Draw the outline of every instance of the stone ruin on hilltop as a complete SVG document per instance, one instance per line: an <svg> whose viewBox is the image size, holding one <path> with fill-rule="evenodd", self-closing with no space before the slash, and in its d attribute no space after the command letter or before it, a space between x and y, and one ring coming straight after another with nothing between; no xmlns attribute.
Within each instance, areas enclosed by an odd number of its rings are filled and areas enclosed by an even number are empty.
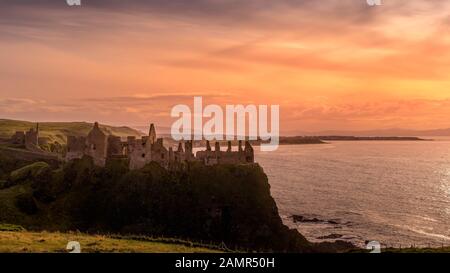
<svg viewBox="0 0 450 273"><path fill-rule="evenodd" d="M67 141L67 151L65 160L70 160L83 157L85 155L92 157L95 165L104 166L108 159L124 159L128 160L130 169L138 169L150 162L156 162L167 169L171 164L195 161L203 162L205 165L226 164L239 164L254 163L254 151L249 141L245 141L245 147L242 149L242 141L239 141L238 151L232 151L231 146L231 141L228 141L228 146L226 151L221 151L219 142L215 142L215 148L213 151L208 140L206 150L197 152L194 156L192 141L185 141L183 146L181 142L175 152L171 147L167 149L163 144L163 138L157 138L154 124L151 124L148 135L139 139L134 136L130 136L124 141L118 136L105 133L96 121L93 127L87 136L68 136Z"/></svg>

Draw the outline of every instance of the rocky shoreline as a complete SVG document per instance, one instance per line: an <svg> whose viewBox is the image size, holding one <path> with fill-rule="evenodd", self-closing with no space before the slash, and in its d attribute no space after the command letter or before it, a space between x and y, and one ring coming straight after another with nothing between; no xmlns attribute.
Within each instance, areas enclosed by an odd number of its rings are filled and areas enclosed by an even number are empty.
<svg viewBox="0 0 450 273"><path fill-rule="evenodd" d="M332 229L339 230L345 227L349 227L353 225L353 223L349 221L343 221L340 219L322 219L315 216L308 216L295 214L288 217L291 222L297 225L305 224L308 225L313 224L317 224L328 225L332 227ZM312 240L316 240L321 243L328 242L334 242L343 241L352 244L355 248L359 248L354 243L347 235L335 232L330 232L327 234L322 234L309 238Z"/></svg>

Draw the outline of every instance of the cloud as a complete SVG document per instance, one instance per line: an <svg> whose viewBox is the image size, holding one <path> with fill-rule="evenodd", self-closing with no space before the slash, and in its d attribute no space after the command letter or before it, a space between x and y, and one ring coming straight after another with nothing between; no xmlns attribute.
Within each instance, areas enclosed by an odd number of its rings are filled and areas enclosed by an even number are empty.
<svg viewBox="0 0 450 273"><path fill-rule="evenodd" d="M328 129L356 129L361 130L377 128L388 128L431 129L448 127L448 117L450 113L450 99L435 100L429 99L415 99L365 100L355 101L351 100L338 102L322 100L292 103L287 102L281 105L281 131L285 132L296 128L305 131L310 131ZM170 126L174 120L170 115L170 111L175 103L184 103L192 107L192 97L181 99L177 96L170 98L163 96L157 96L150 98L137 98L131 95L130 97L94 98L87 98L74 101L70 104L56 101L49 102L23 98L0 99L0 117L42 121L93 121L97 120L107 124L141 126L155 121L160 126ZM224 107L227 98L210 96L203 99L204 104L218 103ZM241 102L245 104L250 102Z"/></svg>
<svg viewBox="0 0 450 273"><path fill-rule="evenodd" d="M444 99L448 93L450 58L450 40L446 37L450 26L450 2L438 0L383 1L382 7L369 7L364 0L172 0L166 1L112 0L82 1L82 7L68 7L63 0L1 0L0 5L0 83L2 90L0 97L0 115L30 119L101 120L116 124L147 124L150 119L160 117L163 122L170 122L167 116L173 103L190 103L194 94L203 95L208 103L261 101L265 99L274 103L293 100L293 105L284 106L284 120L293 124L300 122L315 122L325 127L342 126L382 126L402 122L407 124L409 118L415 122L435 119L443 124L448 104ZM376 99L371 103L348 98L348 102L342 102L342 97L351 92L365 95L371 93ZM329 102L306 103L311 96L331 97ZM414 101L425 93L433 98L429 101ZM396 95L397 100L392 100L390 93ZM11 99L11 97L22 97L28 99Z"/></svg>
<svg viewBox="0 0 450 273"><path fill-rule="evenodd" d="M146 124L150 121L157 121L158 124L168 126L173 122L170 113L173 106L177 104L184 104L189 105L193 110L193 97L199 93L185 93L181 96L178 92L164 94L127 96L113 97L92 97L69 100L54 99L50 101L42 100L36 100L28 98L12 98L0 99L0 116L4 117L19 118L27 120L35 120L42 121L49 120L78 121L82 120L89 121L99 120L118 125L122 124L141 125ZM205 104L221 103L225 100L233 98L233 96L224 92L218 92L215 94L202 94L203 100Z"/></svg>
<svg viewBox="0 0 450 273"><path fill-rule="evenodd" d="M418 9L432 11L444 7L443 1L423 1L419 0L401 1L387 1L382 8L372 8L367 5L365 0L326 0L322 1L310 0L243 0L173 0L169 1L163 0L107 0L83 1L81 7L69 7L64 0L2 0L0 4L0 24L4 27L8 25L27 27L44 28L89 29L90 27L103 29L131 25L136 22L130 16L128 22L115 20L121 14L125 16L133 15L148 19L155 18L165 19L167 21L182 21L197 24L206 24L226 27L263 28L270 31L276 30L280 31L284 28L296 27L298 31L313 31L319 28L330 30L345 27L345 25L362 26L378 22L380 18L395 15L408 15ZM94 19L99 16L100 20Z"/></svg>
<svg viewBox="0 0 450 273"><path fill-rule="evenodd" d="M302 130L320 130L324 128L340 130L341 129L351 129L364 130L376 128L386 129L389 128L399 128L416 129L421 128L428 129L445 128L449 127L448 118L450 114L450 99L437 100L425 99L416 99L412 100L402 99L378 100L380 101L366 100L358 102L351 101L338 103L329 103L303 104L292 106L292 105L282 108L284 112L289 112L289 117L284 120L282 129L286 130L292 128L305 128Z"/></svg>

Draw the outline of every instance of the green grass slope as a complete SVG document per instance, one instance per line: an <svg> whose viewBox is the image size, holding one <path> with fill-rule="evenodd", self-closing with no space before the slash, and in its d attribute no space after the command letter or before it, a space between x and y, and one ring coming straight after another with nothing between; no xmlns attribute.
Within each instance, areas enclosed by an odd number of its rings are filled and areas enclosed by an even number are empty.
<svg viewBox="0 0 450 273"><path fill-rule="evenodd" d="M66 143L66 137L69 135L79 136L88 134L93 125L92 123L82 122L39 122L40 136L43 137L47 137L50 142L56 141L62 144ZM17 131L26 131L36 126L35 122L24 121L4 119L0 119L0 138L9 138ZM105 132L109 134L113 134L121 137L134 136L138 137L143 135L140 131L124 126L118 127L100 124L100 128Z"/></svg>
<svg viewBox="0 0 450 273"><path fill-rule="evenodd" d="M157 239L145 237L139 238L131 238L116 236L94 235L90 235L79 233L41 232L15 231L8 231L0 231L0 253L20 253L24 252L41 253L69 252L66 248L68 242L72 241L76 241L80 243L81 253L91 253L93 252L108 253L204 253L221 252L218 248L209 248L205 246L195 245L189 242L163 239Z"/></svg>

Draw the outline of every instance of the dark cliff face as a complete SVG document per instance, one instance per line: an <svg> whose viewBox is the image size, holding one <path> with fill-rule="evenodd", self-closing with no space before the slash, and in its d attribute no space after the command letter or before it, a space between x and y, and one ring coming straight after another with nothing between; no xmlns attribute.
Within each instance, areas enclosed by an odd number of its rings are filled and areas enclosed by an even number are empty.
<svg viewBox="0 0 450 273"><path fill-rule="evenodd" d="M32 227L40 229L77 230L96 233L109 232L127 234L143 234L155 236L176 237L199 241L220 243L224 242L229 249L248 249L260 251L293 252L311 252L311 244L295 230L290 230L282 224L276 205L270 194L270 188L266 175L258 164L204 166L200 164L191 164L182 171L168 171L155 164L148 164L143 169L130 171L122 162L109 162L105 168L95 167L90 157L68 162L63 169L53 170L49 168L31 181L34 199L38 203L37 207L52 219L52 225L41 219Z"/></svg>

